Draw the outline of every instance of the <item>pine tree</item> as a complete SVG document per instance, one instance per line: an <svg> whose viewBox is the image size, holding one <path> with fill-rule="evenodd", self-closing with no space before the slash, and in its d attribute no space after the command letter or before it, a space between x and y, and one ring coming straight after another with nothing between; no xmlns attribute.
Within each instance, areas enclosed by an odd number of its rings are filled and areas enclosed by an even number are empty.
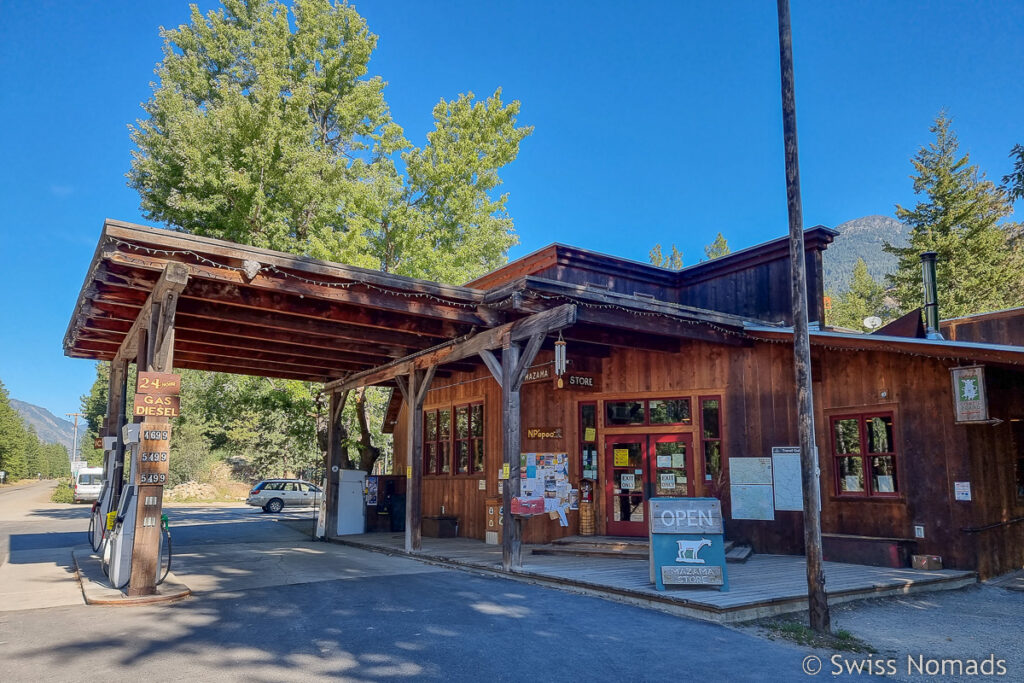
<svg viewBox="0 0 1024 683"><path fill-rule="evenodd" d="M1011 236L1018 226L998 223L1013 212L1007 196L970 163L968 155L959 156L957 138L945 113L941 113L930 130L935 134L935 141L920 150L911 161L917 174L912 176L914 192L922 198L911 210L897 205L896 217L910 227L908 246L900 248L886 242L884 249L898 257L897 271L888 277L901 311L906 312L923 304L920 253L933 250L938 253L937 274L940 315L947 318L1021 305L1024 301L1024 258Z"/></svg>
<svg viewBox="0 0 1024 683"><path fill-rule="evenodd" d="M718 232L716 237L713 242L705 246L704 250L707 260L711 260L717 258L730 254L731 250L728 245L726 240L720 231Z"/></svg>
<svg viewBox="0 0 1024 683"><path fill-rule="evenodd" d="M1014 160L1014 167L1011 172L1003 177L1004 189L1007 193L1011 201L1024 199L1024 145L1018 144L1012 148L1009 157Z"/></svg>
<svg viewBox="0 0 1024 683"><path fill-rule="evenodd" d="M868 271L867 264L862 258L858 258L854 268L850 288L840 296L832 296L832 308L827 317L828 324L845 328L865 331L869 329L862 323L866 317L876 316L885 319L892 316L886 302L886 293L883 285L874 280Z"/></svg>
<svg viewBox="0 0 1024 683"><path fill-rule="evenodd" d="M7 481L12 481L23 478L28 475L28 464L27 457L29 434L21 417L10 404L8 392L0 381L0 470L7 472Z"/></svg>
<svg viewBox="0 0 1024 683"><path fill-rule="evenodd" d="M683 266L683 253L673 244L669 255L663 255L662 248L659 242L650 250L649 255L650 262L654 265L660 267L675 270L680 270Z"/></svg>

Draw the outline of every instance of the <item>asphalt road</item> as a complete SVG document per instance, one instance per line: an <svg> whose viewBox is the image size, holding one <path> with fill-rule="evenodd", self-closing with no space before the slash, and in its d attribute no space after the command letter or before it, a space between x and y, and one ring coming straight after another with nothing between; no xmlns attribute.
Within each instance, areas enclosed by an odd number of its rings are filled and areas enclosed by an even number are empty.
<svg viewBox="0 0 1024 683"><path fill-rule="evenodd" d="M407 559L309 541L310 511L271 516L251 508L176 508L171 511L175 547L194 562L195 579L208 569L201 558L248 558L247 572L264 561L279 560L283 541L292 563L307 556L330 564L332 578L288 585L210 590L172 605L126 608L77 605L0 613L0 656L4 681L112 680L232 680L265 681L325 679L366 680L574 680L619 681L664 680L803 680L800 665L807 651L736 630L597 599L510 581L433 567ZM59 543L83 537L88 508L38 504L16 495L0 497L0 522L12 545ZM243 567L219 566L216 570L226 578ZM10 510L10 503L30 510Z"/></svg>

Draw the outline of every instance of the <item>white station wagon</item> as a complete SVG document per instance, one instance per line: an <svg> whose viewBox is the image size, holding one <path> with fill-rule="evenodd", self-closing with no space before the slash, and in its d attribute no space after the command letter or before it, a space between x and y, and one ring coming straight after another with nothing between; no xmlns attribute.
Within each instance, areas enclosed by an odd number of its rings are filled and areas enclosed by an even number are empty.
<svg viewBox="0 0 1024 683"><path fill-rule="evenodd" d="M278 513L285 507L298 507L319 506L322 496L321 488L307 481L295 479L268 479L260 482L252 488L246 500L247 505L262 507L266 512Z"/></svg>

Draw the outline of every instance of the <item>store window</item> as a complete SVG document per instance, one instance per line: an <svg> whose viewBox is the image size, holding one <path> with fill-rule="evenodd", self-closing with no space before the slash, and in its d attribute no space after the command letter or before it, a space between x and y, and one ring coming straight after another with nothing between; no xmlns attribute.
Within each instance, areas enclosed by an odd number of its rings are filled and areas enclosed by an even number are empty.
<svg viewBox="0 0 1024 683"><path fill-rule="evenodd" d="M837 416L831 418L833 454L836 493L842 496L871 497L888 497L897 496L899 492L897 473L897 456L894 437L894 421L892 413Z"/></svg>
<svg viewBox="0 0 1024 683"><path fill-rule="evenodd" d="M704 471L705 481L712 481L719 476L722 470L721 408L721 398L716 396L700 397L701 413L701 448L704 460Z"/></svg>
<svg viewBox="0 0 1024 683"><path fill-rule="evenodd" d="M580 417L581 476L585 479L597 481L598 467L597 422L597 403L581 403L579 407Z"/></svg>
<svg viewBox="0 0 1024 683"><path fill-rule="evenodd" d="M605 401L605 426L613 426L674 425L691 423L691 407L689 398L664 398L660 399Z"/></svg>
<svg viewBox="0 0 1024 683"><path fill-rule="evenodd" d="M482 402L450 408L438 409L424 412L424 475L465 474L480 473L484 471L484 412Z"/></svg>

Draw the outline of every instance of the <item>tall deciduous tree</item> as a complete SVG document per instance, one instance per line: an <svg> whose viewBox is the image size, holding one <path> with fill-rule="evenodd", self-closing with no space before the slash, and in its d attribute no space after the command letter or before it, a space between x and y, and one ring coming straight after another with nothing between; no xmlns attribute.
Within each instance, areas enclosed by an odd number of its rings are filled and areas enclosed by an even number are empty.
<svg viewBox="0 0 1024 683"><path fill-rule="evenodd" d="M439 103L433 109L434 127L421 147L412 144L392 117L384 95L385 81L369 74L368 63L378 40L352 5L324 0L295 0L290 6L270 0L223 0L223 7L204 15L193 5L190 23L161 33L166 43L153 96L144 106L147 116L132 128L133 158L128 184L139 192L145 216L183 231L445 282L464 283L504 263L516 236L506 208L507 194L499 194L499 170L517 157L520 143L533 129L518 125L519 102L503 103L500 90L480 101L471 92ZM366 406L382 402L374 390L357 406L364 424Z"/></svg>
<svg viewBox="0 0 1024 683"><path fill-rule="evenodd" d="M716 238L709 244L704 247L705 256L709 260L721 257L730 254L731 250L728 245L726 240L720 231L718 232Z"/></svg>
<svg viewBox="0 0 1024 683"><path fill-rule="evenodd" d="M897 206L896 217L910 227L908 246L899 247L886 243L884 249L898 257L897 271L889 276L900 310L907 311L923 304L919 253L926 251L938 252L937 274L940 312L943 317L953 317L1024 304L1024 258L1012 237L1017 225L999 223L1013 212L1007 195L970 163L968 155L959 156L957 137L951 128L951 120L942 112L930 128L936 139L911 159L917 175L912 176L914 190L921 198L912 209Z"/></svg>

